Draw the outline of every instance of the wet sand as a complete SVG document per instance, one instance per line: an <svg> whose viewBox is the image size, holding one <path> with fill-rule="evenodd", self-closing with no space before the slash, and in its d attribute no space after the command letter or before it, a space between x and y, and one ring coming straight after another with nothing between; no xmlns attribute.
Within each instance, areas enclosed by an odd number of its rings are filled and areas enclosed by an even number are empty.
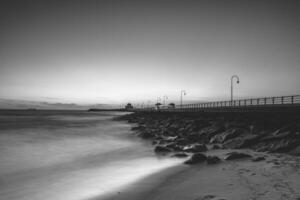
<svg viewBox="0 0 300 200"><path fill-rule="evenodd" d="M245 159L229 161L222 160L221 163L212 165L200 164L190 166L182 164L165 170L150 176L133 184L125 190L119 191L115 194L104 199L106 200L164 200L168 199L177 200L284 200L296 200L300 199L300 158L281 154L270 154L258 153L247 150L243 150L254 156L265 156L266 160L254 162L249 159ZM216 155L222 158L229 150L215 150L206 153L209 155Z"/></svg>

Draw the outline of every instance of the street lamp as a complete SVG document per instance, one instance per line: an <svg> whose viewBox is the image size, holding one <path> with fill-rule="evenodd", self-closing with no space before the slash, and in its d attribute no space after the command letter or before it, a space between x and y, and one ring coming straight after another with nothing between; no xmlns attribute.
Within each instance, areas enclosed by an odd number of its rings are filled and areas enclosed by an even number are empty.
<svg viewBox="0 0 300 200"><path fill-rule="evenodd" d="M231 78L231 104L232 106L233 98L233 79L236 78L237 82L235 83L239 84L240 80L239 82L239 77L237 75L233 75Z"/></svg>
<svg viewBox="0 0 300 200"><path fill-rule="evenodd" d="M181 90L181 95L180 102L180 106L182 109L182 99L183 95L186 95L186 91L185 90Z"/></svg>

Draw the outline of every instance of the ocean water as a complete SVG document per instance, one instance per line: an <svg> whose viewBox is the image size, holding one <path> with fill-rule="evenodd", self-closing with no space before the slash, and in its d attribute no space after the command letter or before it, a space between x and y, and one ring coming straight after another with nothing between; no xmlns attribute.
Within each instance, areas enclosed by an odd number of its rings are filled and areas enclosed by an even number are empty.
<svg viewBox="0 0 300 200"><path fill-rule="evenodd" d="M100 112L70 111L0 111L0 200L82 200L95 198L99 199L107 195L115 193L135 182L151 174L180 163L179 159L156 157L149 142L137 138L131 130L131 125L122 121L114 121L113 117L124 114L119 112Z"/></svg>

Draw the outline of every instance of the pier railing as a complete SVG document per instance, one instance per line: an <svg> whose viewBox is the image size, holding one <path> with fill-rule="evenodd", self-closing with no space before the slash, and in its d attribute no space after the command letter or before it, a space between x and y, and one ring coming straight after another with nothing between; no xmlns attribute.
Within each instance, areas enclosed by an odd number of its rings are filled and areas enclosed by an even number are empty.
<svg viewBox="0 0 300 200"><path fill-rule="evenodd" d="M219 101L209 102L194 104L186 104L181 106L177 105L175 109L187 109L208 108L212 108L233 107L237 107L258 106L272 106L285 105L289 105L300 104L300 95L294 95L292 96L288 96L272 97L256 98L246 99L242 99L230 101Z"/></svg>
<svg viewBox="0 0 300 200"><path fill-rule="evenodd" d="M293 95L289 96L285 96L269 97L259 98L241 99L230 101L221 101L205 102L201 103L191 104L175 105L177 106L172 108L170 107L161 107L158 109L152 107L140 109L133 109L136 110L147 110L152 111L156 110L167 111L195 111L200 110L230 108L239 108L262 107L274 107L291 106L296 105L300 106L300 95Z"/></svg>

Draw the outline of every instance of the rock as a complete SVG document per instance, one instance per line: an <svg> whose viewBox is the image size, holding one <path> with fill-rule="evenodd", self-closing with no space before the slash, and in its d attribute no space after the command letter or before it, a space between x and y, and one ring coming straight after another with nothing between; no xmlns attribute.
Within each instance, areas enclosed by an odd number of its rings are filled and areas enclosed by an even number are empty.
<svg viewBox="0 0 300 200"><path fill-rule="evenodd" d="M138 133L138 136L143 137L141 138L147 139L155 137L155 133L146 131L142 131Z"/></svg>
<svg viewBox="0 0 300 200"><path fill-rule="evenodd" d="M292 135L292 132L288 131L281 133L280 134L279 130L276 131L270 135L266 136L262 138L261 137L261 141L265 141L276 140L286 138Z"/></svg>
<svg viewBox="0 0 300 200"><path fill-rule="evenodd" d="M168 148L164 146L156 146L154 150L156 153L164 153L171 152L171 149Z"/></svg>
<svg viewBox="0 0 300 200"><path fill-rule="evenodd" d="M184 153L177 153L171 156L174 157L178 157L179 158L188 157L188 154Z"/></svg>
<svg viewBox="0 0 300 200"><path fill-rule="evenodd" d="M247 135L242 135L238 137L231 139L227 141L223 144L224 147L234 149L243 148L247 148L257 143L261 137L262 136L257 135L245 134Z"/></svg>
<svg viewBox="0 0 300 200"><path fill-rule="evenodd" d="M300 140L296 138L287 138L279 141L275 141L270 144L270 148L269 151L272 152L282 153L290 151L295 148L299 146L300 144Z"/></svg>
<svg viewBox="0 0 300 200"><path fill-rule="evenodd" d="M295 156L300 156L300 146L297 147L290 151L288 153Z"/></svg>
<svg viewBox="0 0 300 200"><path fill-rule="evenodd" d="M143 130L147 127L140 125L138 126L133 127L130 129L135 131L136 130Z"/></svg>
<svg viewBox="0 0 300 200"><path fill-rule="evenodd" d="M186 137L189 141L194 142L200 142L201 141L201 137L198 132L193 132L186 136Z"/></svg>
<svg viewBox="0 0 300 200"><path fill-rule="evenodd" d="M259 141L262 136L258 135L254 135L250 134L248 135L247 135L242 138L242 142L239 148L247 148L253 145Z"/></svg>
<svg viewBox="0 0 300 200"><path fill-rule="evenodd" d="M183 138L180 138L175 140L177 145L185 145L189 144L189 141L187 139Z"/></svg>
<svg viewBox="0 0 300 200"><path fill-rule="evenodd" d="M182 151L182 147L178 145L175 143L170 143L166 145L166 147L172 149L176 151Z"/></svg>
<svg viewBox="0 0 300 200"><path fill-rule="evenodd" d="M190 145L183 148L183 151L188 152L195 152L193 153L198 152L202 152L207 151L207 149L206 145L202 144L192 144L194 145Z"/></svg>
<svg viewBox="0 0 300 200"><path fill-rule="evenodd" d="M199 133L201 137L205 137L208 140L217 134L222 132L226 130L225 129L224 126L215 126L211 127L206 127L202 129Z"/></svg>
<svg viewBox="0 0 300 200"><path fill-rule="evenodd" d="M241 131L236 129L230 129L232 130L228 130L222 133L216 135L210 139L210 143L222 143L226 141L239 135Z"/></svg>
<svg viewBox="0 0 300 200"><path fill-rule="evenodd" d="M257 157L256 157L252 159L253 162L257 162L265 160L265 157L261 156Z"/></svg>
<svg viewBox="0 0 300 200"><path fill-rule="evenodd" d="M196 153L192 155L191 158L184 162L186 164L196 164L201 163L206 161L207 157L207 156L201 153Z"/></svg>
<svg viewBox="0 0 300 200"><path fill-rule="evenodd" d="M248 158L252 157L251 155L243 153L237 152L231 152L230 154L229 152L225 158L225 160L233 160L237 159Z"/></svg>
<svg viewBox="0 0 300 200"><path fill-rule="evenodd" d="M222 145L218 144L214 144L212 147L212 149L222 149Z"/></svg>
<svg viewBox="0 0 300 200"><path fill-rule="evenodd" d="M207 160L207 164L216 164L222 161L221 160L219 157L215 156L208 156L206 162Z"/></svg>
<svg viewBox="0 0 300 200"><path fill-rule="evenodd" d="M160 142L158 140L154 140L153 142L152 140L152 145L156 145Z"/></svg>

